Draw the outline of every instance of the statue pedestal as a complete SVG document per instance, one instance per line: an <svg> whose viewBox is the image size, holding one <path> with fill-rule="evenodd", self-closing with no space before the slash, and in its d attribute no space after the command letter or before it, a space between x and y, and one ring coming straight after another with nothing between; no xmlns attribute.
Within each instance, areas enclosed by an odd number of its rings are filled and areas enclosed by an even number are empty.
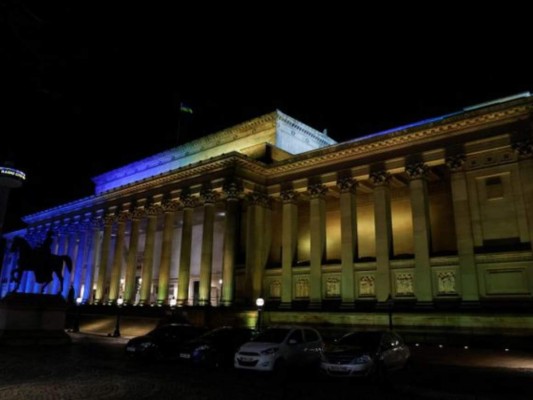
<svg viewBox="0 0 533 400"><path fill-rule="evenodd" d="M51 345L69 344L71 340L65 330L65 317L67 305L64 299L59 295L28 294L26 293L10 293L0 300L0 344L13 345L32 345L36 344Z"/></svg>

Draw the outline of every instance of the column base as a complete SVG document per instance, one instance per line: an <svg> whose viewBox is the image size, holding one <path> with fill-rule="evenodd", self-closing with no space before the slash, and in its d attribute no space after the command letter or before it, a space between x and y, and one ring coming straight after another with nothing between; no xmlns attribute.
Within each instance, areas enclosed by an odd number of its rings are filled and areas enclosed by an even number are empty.
<svg viewBox="0 0 533 400"><path fill-rule="evenodd" d="M468 310L479 309L481 308L481 304L480 301L462 301L460 304L460 309L464 309Z"/></svg>
<svg viewBox="0 0 533 400"><path fill-rule="evenodd" d="M319 300L311 300L308 306L308 309L313 310L320 310L322 307L322 302Z"/></svg>
<svg viewBox="0 0 533 400"><path fill-rule="evenodd" d="M417 301L415 304L415 309L418 310L430 310L435 308L435 306L433 302L431 301Z"/></svg>
<svg viewBox="0 0 533 400"><path fill-rule="evenodd" d="M355 302L354 300L350 300L348 301L342 301L340 305L340 309L345 310L350 310L355 308Z"/></svg>

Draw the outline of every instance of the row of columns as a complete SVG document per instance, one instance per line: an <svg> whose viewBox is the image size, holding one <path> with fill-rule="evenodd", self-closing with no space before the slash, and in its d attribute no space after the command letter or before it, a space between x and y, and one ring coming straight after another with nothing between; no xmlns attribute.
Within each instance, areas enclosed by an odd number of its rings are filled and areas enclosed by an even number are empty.
<svg viewBox="0 0 533 400"><path fill-rule="evenodd" d="M427 183L428 167L422 163L414 163L407 166L405 171L409 177L410 199L412 212L415 272L415 295L419 303L430 303L433 299L430 259L431 237ZM393 292L390 270L390 260L392 255L393 243L390 186L391 175L386 171L374 171L369 176L373 184L376 254L376 300L384 303ZM339 203L340 209L341 249L341 292L342 304L347 307L353 306L355 290L354 271L354 261L357 257L357 206L355 193L357 181L351 177L341 177L337 183L340 193ZM319 307L322 300L322 269L325 253L326 223L325 196L328 188L321 184L311 184L308 188L310 211L310 307ZM293 298L292 291L292 267L296 259L297 227L298 208L297 203L298 193L293 190L284 190L280 195L283 203L282 210L282 225L281 308L288 308ZM462 274L468 276L475 268L473 256L473 245L470 245L470 259L460 252ZM477 280L470 281L464 280L466 299L477 298ZM463 225L470 224L470 219L460 214L468 210L466 200L457 217L457 223ZM453 197L458 197L458 189L452 183ZM461 235L458 240L462 249L466 246Z"/></svg>
<svg viewBox="0 0 533 400"><path fill-rule="evenodd" d="M81 277L81 268L85 263L89 272L92 265L97 268L96 302L103 302L106 284L107 266L111 264L108 301L115 302L119 295L126 226L127 221L131 220L129 251L126 258L124 299L125 303L132 303L135 297L136 259L138 251L140 226L143 218L147 219L140 299L141 304L149 304L152 284L155 244L158 216L164 213L157 302L164 305L168 298L174 224L178 205L183 209L183 214L178 275L178 306L188 303L192 244L193 211L200 199L203 204L203 231L201 251L199 305L207 305L210 301L214 233L215 205L219 195L206 186L197 198L183 190L178 201L162 202L162 196L155 196L151 207L146 207L145 200L138 200L133 211L129 211L131 204L125 203L117 213L116 207L111 207L106 215L98 215L82 224L74 224L85 228L77 232L62 232L54 245L53 253L67 252L75 259L75 268L71 282L84 282L88 294L92 289L92 274ZM427 183L428 167L421 162L406 165L405 171L409 177L410 200L412 212L415 272L415 296L420 303L430 303L433 299L430 259L431 237ZM451 171L451 185L461 282L461 296L464 301L479 301L479 292L466 175L463 167L465 159L463 154L447 157L446 162ZM391 281L390 266L393 244L390 187L391 175L385 171L376 171L369 174L373 185L376 245L376 299L383 303L393 291ZM263 273L267 260L270 239L263 228L270 222L267 196L258 192L253 192L248 195L244 292L253 299L262 295ZM357 256L357 205L355 191L358 182L350 176L338 179L341 233L341 297L344 305L353 305L355 289L353 264ZM325 255L326 233L326 186L319 183L308 186L310 217L310 285L309 298L312 308L322 302L322 267ZM285 190L280 193L282 204L282 226L281 307L289 307L293 298L292 269L296 259L298 232L298 193L293 190ZM224 185L226 197L226 216L222 272L223 288L221 295L221 303L228 306L233 302L239 207L239 198L242 190L234 181ZM531 142L514 146L519 156L520 174L530 235L533 244L533 186L528 178L533 174L533 160L531 156ZM113 259L109 260L114 225L117 228Z"/></svg>

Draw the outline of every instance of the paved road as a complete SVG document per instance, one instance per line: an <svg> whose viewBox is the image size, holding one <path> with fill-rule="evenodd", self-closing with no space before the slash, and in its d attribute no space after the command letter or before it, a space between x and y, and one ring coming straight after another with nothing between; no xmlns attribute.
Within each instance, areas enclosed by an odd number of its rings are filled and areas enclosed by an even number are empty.
<svg viewBox="0 0 533 400"><path fill-rule="evenodd" d="M77 399L161 399L214 400L218 399L247 400L309 400L330 399L334 400L397 399L456 399L461 400L530 399L533 392L533 354L518 354L499 351L467 351L463 349L413 348L413 362L411 370L393 374L387 382L378 384L361 380L333 380L319 378L299 377L281 383L269 376L235 371L210 371L169 363L146 363L128 359L124 353L125 338L112 338L88 335L72 334L73 344L65 347L0 347L0 400L23 399L64 400Z"/></svg>

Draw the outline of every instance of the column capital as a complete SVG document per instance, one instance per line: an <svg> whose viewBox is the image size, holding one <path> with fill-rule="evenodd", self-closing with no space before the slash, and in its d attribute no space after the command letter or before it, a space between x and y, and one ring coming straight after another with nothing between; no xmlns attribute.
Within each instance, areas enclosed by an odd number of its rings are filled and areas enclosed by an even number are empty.
<svg viewBox="0 0 533 400"><path fill-rule="evenodd" d="M177 201L169 201L171 200L164 202L162 205L163 212L168 213L174 212L178 210L180 206L180 203Z"/></svg>
<svg viewBox="0 0 533 400"><path fill-rule="evenodd" d="M520 158L529 158L533 156L533 143L531 140L527 139L526 140L514 142L512 145L513 150L514 150L519 157Z"/></svg>
<svg viewBox="0 0 533 400"><path fill-rule="evenodd" d="M213 204L217 201L219 196L218 193L209 188L203 188L200 193L200 197L203 203L206 204Z"/></svg>
<svg viewBox="0 0 533 400"><path fill-rule="evenodd" d="M247 194L246 198L250 206L251 205L255 205L259 206L268 207L269 205L269 199L267 195L263 193L255 191Z"/></svg>
<svg viewBox="0 0 533 400"><path fill-rule="evenodd" d="M131 213L128 211L121 211L116 217L116 221L119 223L123 223L127 221L127 220L131 218Z"/></svg>
<svg viewBox="0 0 533 400"><path fill-rule="evenodd" d="M299 193L291 189L287 190L285 190L280 193L280 196L283 202L283 203L287 203L296 204L299 196Z"/></svg>
<svg viewBox="0 0 533 400"><path fill-rule="evenodd" d="M91 217L90 216L89 222L91 227L98 230L102 228L103 226L103 219L101 215L95 215Z"/></svg>
<svg viewBox="0 0 533 400"><path fill-rule="evenodd" d="M111 225L116 221L117 217L114 213L112 214L108 214L103 217L103 223L106 227L107 226Z"/></svg>
<svg viewBox="0 0 533 400"><path fill-rule="evenodd" d="M356 192L356 188L358 184L356 179L355 179L351 177L342 177L337 180L337 187L340 189L341 193L350 193L354 194Z"/></svg>
<svg viewBox="0 0 533 400"><path fill-rule="evenodd" d="M405 170L405 171L409 177L410 180L422 179L426 179L429 172L429 167L425 164L421 162L415 162L417 163L413 163L406 165Z"/></svg>
<svg viewBox="0 0 533 400"><path fill-rule="evenodd" d="M151 204L146 211L147 215L150 216L156 216L161 214L163 210L161 206L162 205L156 204Z"/></svg>
<svg viewBox="0 0 533 400"><path fill-rule="evenodd" d="M226 181L223 186L223 190L227 200L238 200L239 197L242 193L242 186L239 182L235 181Z"/></svg>
<svg viewBox="0 0 533 400"><path fill-rule="evenodd" d="M453 172L458 172L462 170L464 166L464 164L466 160L466 155L463 153L460 153L448 156L447 156L445 161L448 168Z"/></svg>
<svg viewBox="0 0 533 400"><path fill-rule="evenodd" d="M370 178L372 182L375 186L384 186L388 185L390 181L392 176L391 175L388 171L384 170L379 170L381 171L375 171L371 173L370 174Z"/></svg>
<svg viewBox="0 0 533 400"><path fill-rule="evenodd" d="M310 194L311 198L323 198L329 189L324 185L320 183L316 183L318 184L312 184L308 186L308 193Z"/></svg>
<svg viewBox="0 0 533 400"><path fill-rule="evenodd" d="M130 215L130 218L133 220L137 220L141 219L146 216L146 210L143 208L135 208Z"/></svg>
<svg viewBox="0 0 533 400"><path fill-rule="evenodd" d="M183 191L180 196L180 200L184 208L195 208L198 202L197 197L193 196L187 191Z"/></svg>

